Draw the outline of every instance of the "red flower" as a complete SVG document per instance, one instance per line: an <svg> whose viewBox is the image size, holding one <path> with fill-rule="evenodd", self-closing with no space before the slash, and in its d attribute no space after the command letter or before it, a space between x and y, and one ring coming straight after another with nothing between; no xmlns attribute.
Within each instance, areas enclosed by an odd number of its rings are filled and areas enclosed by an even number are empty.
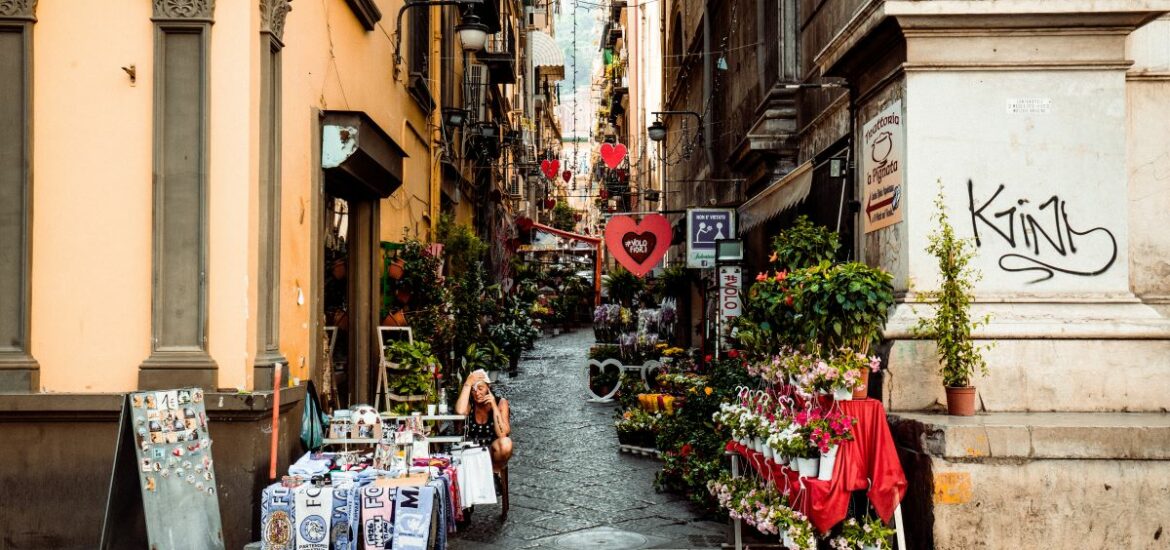
<svg viewBox="0 0 1170 550"><path fill-rule="evenodd" d="M738 350L734 349L728 351L728 357L734 359L738 358L739 354Z"/></svg>
<svg viewBox="0 0 1170 550"><path fill-rule="evenodd" d="M785 299L785 302L787 306L792 306L794 302L794 299L792 295L787 295Z"/></svg>
<svg viewBox="0 0 1170 550"><path fill-rule="evenodd" d="M680 455L684 457L689 456L693 451L693 446L689 443L685 443L680 449Z"/></svg>
<svg viewBox="0 0 1170 550"><path fill-rule="evenodd" d="M711 354L707 354L706 356L705 354L704 360L705 362L710 363L712 360L712 356Z"/></svg>
<svg viewBox="0 0 1170 550"><path fill-rule="evenodd" d="M755 280L758 282L766 281L768 279L768 275L764 272L762 272L757 275Z"/></svg>

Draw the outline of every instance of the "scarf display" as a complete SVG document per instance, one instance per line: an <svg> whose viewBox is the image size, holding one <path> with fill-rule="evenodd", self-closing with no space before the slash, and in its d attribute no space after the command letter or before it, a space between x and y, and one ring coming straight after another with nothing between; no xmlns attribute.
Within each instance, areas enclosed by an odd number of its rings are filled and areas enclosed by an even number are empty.
<svg viewBox="0 0 1170 550"><path fill-rule="evenodd" d="M333 487L333 497L331 515L331 550L351 550L351 542L353 538L351 530L350 513L350 493L356 494L352 481L348 481Z"/></svg>
<svg viewBox="0 0 1170 550"><path fill-rule="evenodd" d="M397 492L395 503L394 525L391 548L395 550L427 550L430 531L434 497L434 487L400 487Z"/></svg>
<svg viewBox="0 0 1170 550"><path fill-rule="evenodd" d="M295 543L293 516L294 510L291 490L278 483L265 487L262 493L261 504L261 541L263 550L293 550Z"/></svg>
<svg viewBox="0 0 1170 550"><path fill-rule="evenodd" d="M361 488L361 534L363 550L382 550L388 547L394 533L394 522L395 490L390 488L371 486Z"/></svg>
<svg viewBox="0 0 1170 550"><path fill-rule="evenodd" d="M295 492L295 522L296 550L330 550L330 531L334 494L334 488L305 485Z"/></svg>

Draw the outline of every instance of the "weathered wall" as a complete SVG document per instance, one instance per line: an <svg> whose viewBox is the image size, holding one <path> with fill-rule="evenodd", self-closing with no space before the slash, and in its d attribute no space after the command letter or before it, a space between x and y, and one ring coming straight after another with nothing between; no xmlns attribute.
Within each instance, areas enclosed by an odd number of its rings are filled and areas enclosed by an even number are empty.
<svg viewBox="0 0 1170 550"><path fill-rule="evenodd" d="M6 468L0 469L0 483L10 495L19 495L20 505L0 506L0 525L4 526L0 547L9 550L73 549L88 550L98 547L109 489L122 396L114 394L60 394L52 396L11 397L0 403L0 436L6 443L0 450ZM206 401L220 509L226 548L238 548L259 538L259 496L268 481L272 406L270 394L243 396L208 393ZM299 442L302 389L282 392L280 436L278 442L278 472L284 472L301 451ZM71 504L67 520L63 521L59 511L64 498Z"/></svg>
<svg viewBox="0 0 1170 550"><path fill-rule="evenodd" d="M1165 130L1170 122L1170 70L1170 18L1164 17L1134 32L1128 39L1127 57L1135 61L1127 74L1126 92L1127 102L1127 172L1129 184L1130 277L1134 293L1166 313L1170 312L1170 240L1160 223L1150 223L1165 218L1166 212L1170 212L1170 148L1166 144Z"/></svg>
<svg viewBox="0 0 1170 550"><path fill-rule="evenodd" d="M934 458L933 465L935 480L934 531L935 549L1004 548L1165 548L1165 508L1154 504L1170 501L1170 469L1165 461L1115 460L1043 460L1015 462L1011 465L992 463L960 463ZM941 477L952 482L940 484Z"/></svg>

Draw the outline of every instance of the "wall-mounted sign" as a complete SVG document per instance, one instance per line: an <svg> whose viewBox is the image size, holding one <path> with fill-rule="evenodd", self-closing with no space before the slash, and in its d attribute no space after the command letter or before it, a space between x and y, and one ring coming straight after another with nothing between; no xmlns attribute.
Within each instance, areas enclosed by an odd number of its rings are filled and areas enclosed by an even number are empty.
<svg viewBox="0 0 1170 550"><path fill-rule="evenodd" d="M736 237L735 218L735 209L712 209L696 208L687 210L687 264L689 268L713 268L716 263L716 244L719 240L732 238Z"/></svg>
<svg viewBox="0 0 1170 550"><path fill-rule="evenodd" d="M742 310L741 293L742 283L740 266L724 266L719 268L719 307L724 327L732 320L741 315Z"/></svg>
<svg viewBox="0 0 1170 550"><path fill-rule="evenodd" d="M861 145L862 175L864 181L862 201L865 233L868 233L901 222L903 217L905 166L904 128L902 118L903 114L901 101L896 101L863 125Z"/></svg>
<svg viewBox="0 0 1170 550"><path fill-rule="evenodd" d="M639 277L645 276L664 257L670 245L672 234L670 223L665 217L659 214L651 214L642 218L641 222L636 222L631 216L616 216L609 219L605 231L605 241L608 250L621 265Z"/></svg>

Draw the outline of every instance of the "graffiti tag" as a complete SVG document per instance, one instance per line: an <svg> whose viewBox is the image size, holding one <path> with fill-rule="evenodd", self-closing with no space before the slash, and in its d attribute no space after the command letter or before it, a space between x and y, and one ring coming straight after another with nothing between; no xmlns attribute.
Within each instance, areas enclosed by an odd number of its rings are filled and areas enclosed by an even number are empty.
<svg viewBox="0 0 1170 550"><path fill-rule="evenodd" d="M1070 224L1066 200L1055 194L1036 207L1030 199L1020 198L1014 202L998 201L1006 186L1001 183L991 197L980 203L976 202L973 182L968 180L969 208L976 245L982 249L983 243L980 232L981 225L994 231L1014 251L1000 256L998 263L1000 268L1008 272L1040 272L1029 284L1045 281L1054 277L1057 273L1089 277L1101 275L1110 269L1117 259L1118 251L1117 241L1112 232L1102 226L1079 231ZM1088 254L1077 255L1090 250L1084 246L1082 238L1098 233L1108 239L1108 259L1102 266L1099 261L1085 268L1083 257ZM1098 247L1091 255L1103 258L1102 249ZM1104 239L1096 237L1089 242L1104 244Z"/></svg>

